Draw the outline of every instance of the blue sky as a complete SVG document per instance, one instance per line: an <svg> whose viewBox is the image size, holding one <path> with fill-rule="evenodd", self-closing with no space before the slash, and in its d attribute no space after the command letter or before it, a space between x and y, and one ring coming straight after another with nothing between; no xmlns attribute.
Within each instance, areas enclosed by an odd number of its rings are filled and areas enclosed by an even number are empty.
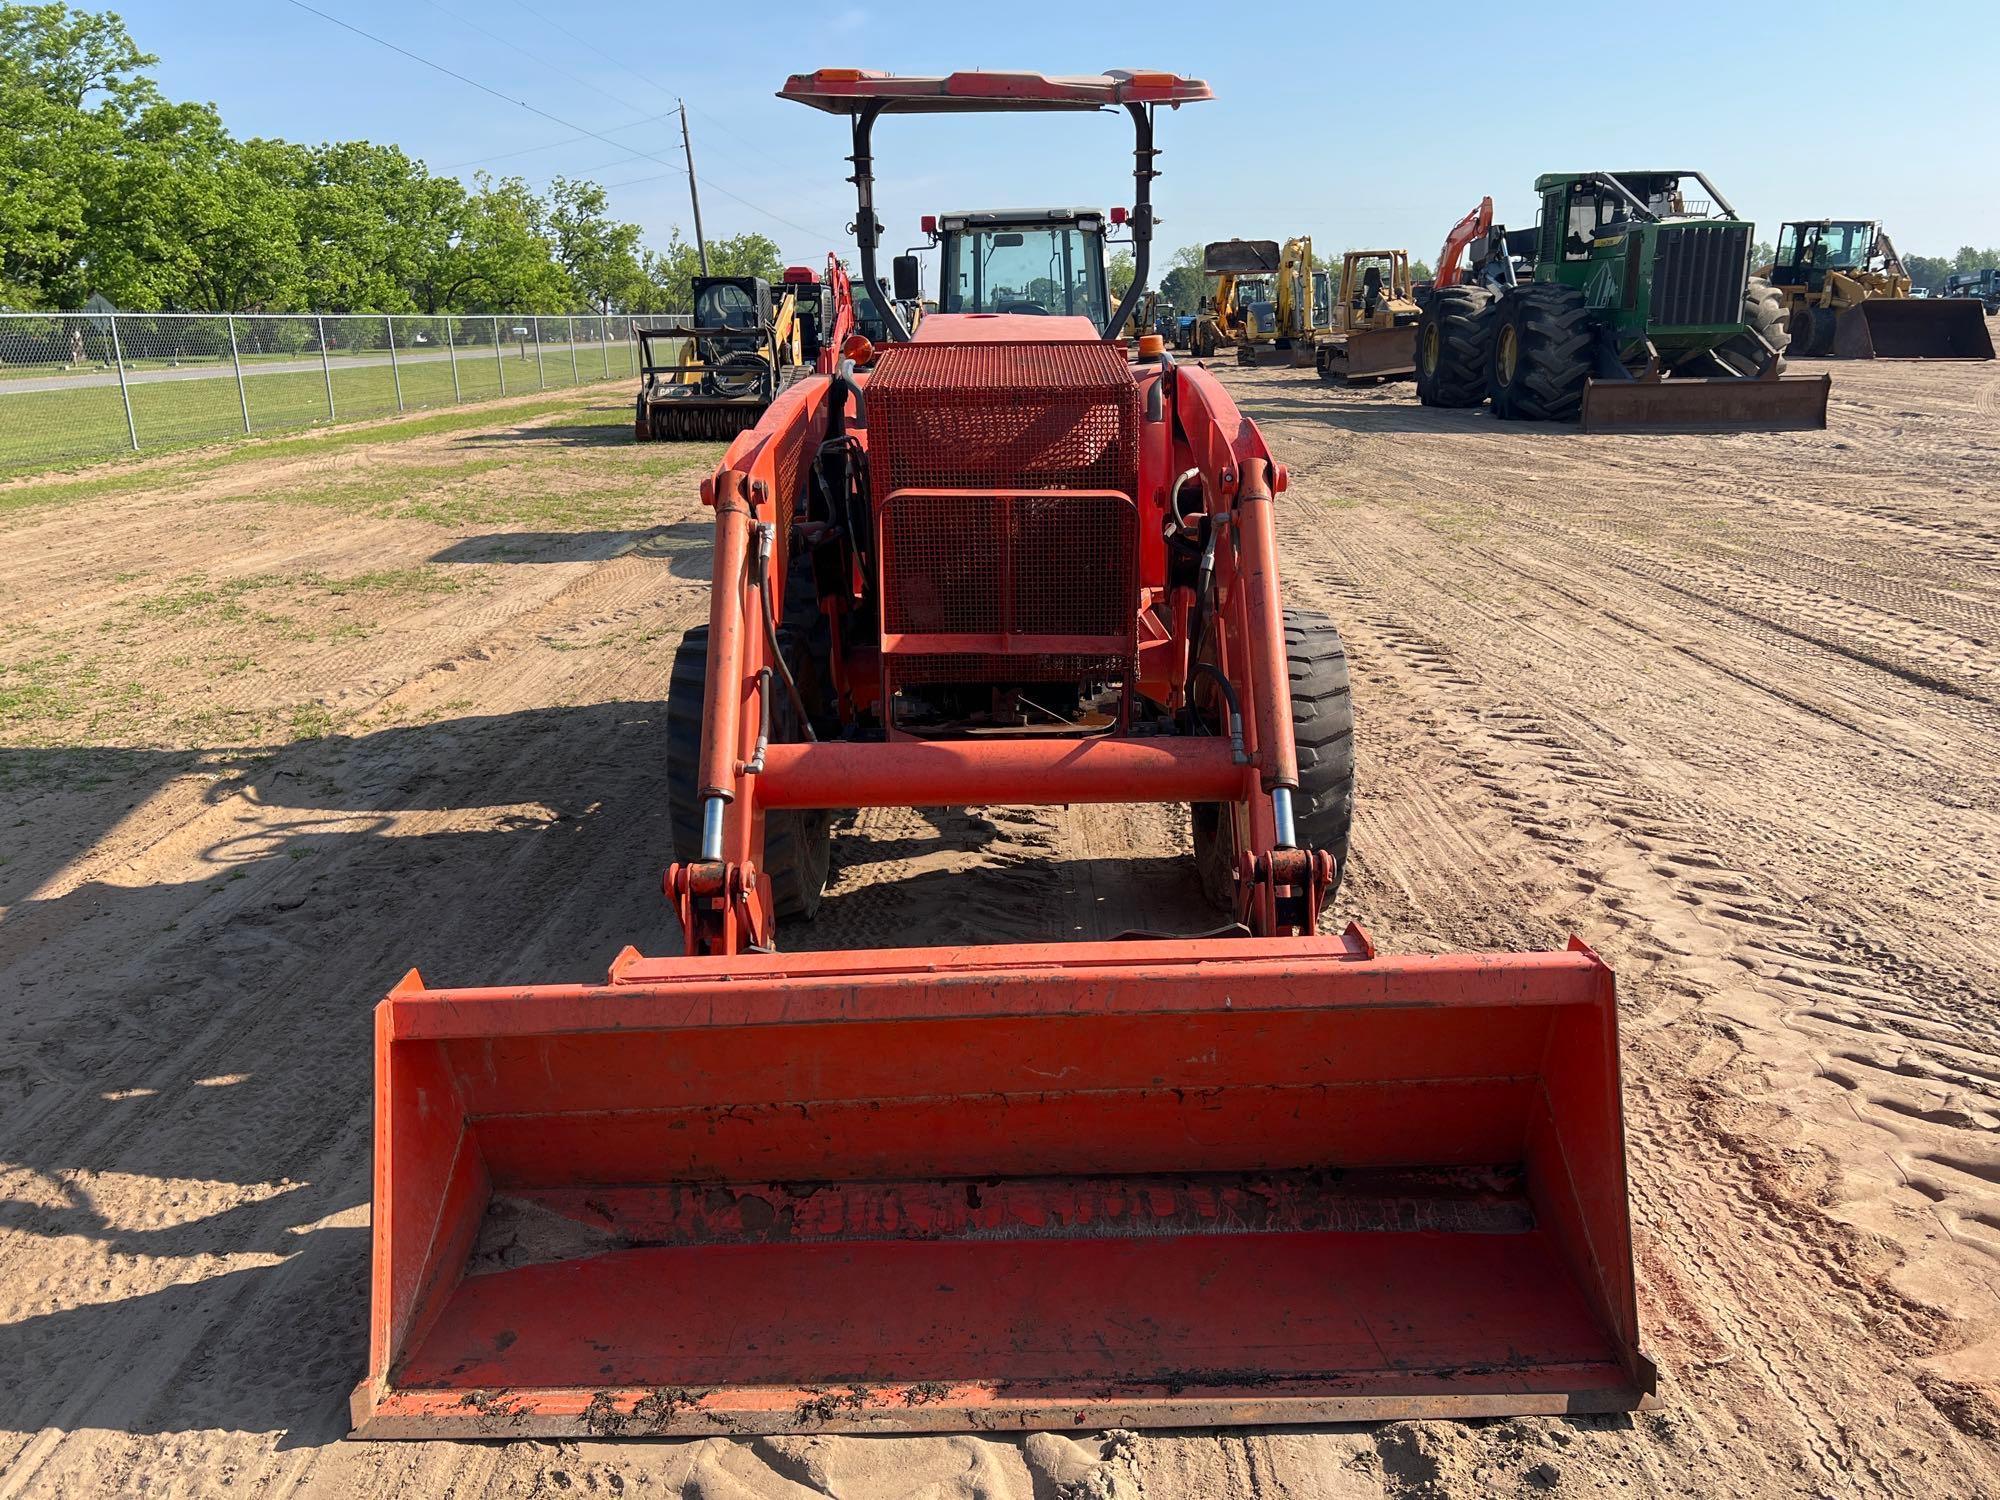
<svg viewBox="0 0 2000 1500"><path fill-rule="evenodd" d="M852 217L844 122L773 98L786 73L837 64L917 73L976 67L1091 73L1110 67L1165 68L1209 79L1218 99L1162 118L1158 204L1165 247L1233 235L1271 239L1309 232L1318 248L1402 246L1429 260L1452 221L1490 191L1505 222L1531 222L1536 172L1584 167L1699 166L1768 239L1784 217L1881 217L1906 254L2000 244L2000 195L1968 179L1974 137L1990 133L2000 65L1970 31L1993 26L1990 6L1925 7L1925 29L1901 31L1898 8L1832 2L1794 15L1761 5L1544 3L1525 11L1508 7L1155 4L701 4L650 0L310 0L327 12L613 142L586 137L397 55L281 0L71 0L120 10L171 96L215 101L236 133L396 142L440 172L587 177L611 188L614 210L662 243L673 225L692 237L674 120L643 122L688 99L708 232L767 231L793 261L819 262ZM1122 116L886 120L875 135L881 211L893 248L915 241L919 214L960 207L1128 201L1131 133Z"/></svg>

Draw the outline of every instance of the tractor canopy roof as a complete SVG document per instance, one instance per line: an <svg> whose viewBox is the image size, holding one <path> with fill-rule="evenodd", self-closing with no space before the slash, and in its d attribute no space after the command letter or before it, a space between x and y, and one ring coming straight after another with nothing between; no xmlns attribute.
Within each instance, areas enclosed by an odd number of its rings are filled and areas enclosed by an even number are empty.
<svg viewBox="0 0 2000 1500"><path fill-rule="evenodd" d="M1126 105L1163 104L1173 107L1214 97L1207 83L1163 71L1111 70L1099 75L1057 76L1025 72L960 71L945 75L901 75L851 68L823 68L811 73L792 75L777 95L834 114L854 114L871 108L883 113L937 113L1022 110L1093 110Z"/></svg>
<svg viewBox="0 0 2000 1500"><path fill-rule="evenodd" d="M1079 221L1102 220L1106 217L1104 209L1090 206L1008 209L970 210L946 212L939 216L940 223L945 229L984 228L997 226L1069 224Z"/></svg>

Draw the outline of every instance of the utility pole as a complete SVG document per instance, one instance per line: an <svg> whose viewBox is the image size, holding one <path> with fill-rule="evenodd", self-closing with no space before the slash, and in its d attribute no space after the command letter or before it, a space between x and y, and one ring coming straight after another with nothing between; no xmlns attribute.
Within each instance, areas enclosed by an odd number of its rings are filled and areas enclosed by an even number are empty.
<svg viewBox="0 0 2000 1500"><path fill-rule="evenodd" d="M702 226L697 185L684 101L677 101L682 129L690 193L701 275L708 276L709 266Z"/></svg>

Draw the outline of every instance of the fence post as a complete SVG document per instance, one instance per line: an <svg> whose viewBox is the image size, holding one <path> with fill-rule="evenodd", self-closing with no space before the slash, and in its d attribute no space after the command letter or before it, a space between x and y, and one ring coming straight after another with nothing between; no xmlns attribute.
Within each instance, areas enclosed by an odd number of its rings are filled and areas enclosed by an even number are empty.
<svg viewBox="0 0 2000 1500"><path fill-rule="evenodd" d="M568 337L572 362L572 385L580 385L580 374L578 368L578 359L575 342L575 320L573 315L567 317Z"/></svg>
<svg viewBox="0 0 2000 1500"><path fill-rule="evenodd" d="M540 335L540 315L535 315L530 317L534 336L539 389L546 390L546 384L542 342Z"/></svg>
<svg viewBox="0 0 2000 1500"><path fill-rule="evenodd" d="M454 392L454 404L462 404L462 398L451 316L446 314L444 321L450 367Z"/></svg>
<svg viewBox="0 0 2000 1500"><path fill-rule="evenodd" d="M398 412L405 410L397 358L392 315L385 315L385 325L387 332L389 354Z"/></svg>
<svg viewBox="0 0 2000 1500"><path fill-rule="evenodd" d="M491 320L493 331L494 345L496 352L496 365L499 375L500 394L504 397L506 393L505 378L505 360L498 330L498 320L495 316Z"/></svg>
<svg viewBox="0 0 2000 1500"><path fill-rule="evenodd" d="M246 390L234 322L233 314L226 315L232 359L239 395L244 431L247 436L252 430Z"/></svg>
<svg viewBox="0 0 2000 1500"><path fill-rule="evenodd" d="M599 340L603 364L604 376L608 380L611 374L608 346L609 341L608 320L604 315L599 315Z"/></svg>
<svg viewBox="0 0 2000 1500"><path fill-rule="evenodd" d="M326 339L325 317L316 315L318 339L322 356L323 374L329 409L329 421L337 420L329 357Z"/></svg>
<svg viewBox="0 0 2000 1500"><path fill-rule="evenodd" d="M118 317L114 314L109 317L114 345L114 355L124 409L128 427L128 436L133 452L140 449L122 354L122 343L118 330Z"/></svg>

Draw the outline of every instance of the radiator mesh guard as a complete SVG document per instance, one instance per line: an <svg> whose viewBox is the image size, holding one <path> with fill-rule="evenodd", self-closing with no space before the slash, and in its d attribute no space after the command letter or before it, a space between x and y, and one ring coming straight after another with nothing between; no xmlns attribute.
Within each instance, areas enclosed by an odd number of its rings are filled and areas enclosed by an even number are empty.
<svg viewBox="0 0 2000 1500"><path fill-rule="evenodd" d="M1130 677L1135 645L1138 398L1122 349L1101 342L905 344L885 348L867 391L871 475L880 537L884 631L893 635L1098 637L1101 649L1035 652L1029 644L1002 653L979 647L888 656L889 685L947 682L1121 681Z"/></svg>

